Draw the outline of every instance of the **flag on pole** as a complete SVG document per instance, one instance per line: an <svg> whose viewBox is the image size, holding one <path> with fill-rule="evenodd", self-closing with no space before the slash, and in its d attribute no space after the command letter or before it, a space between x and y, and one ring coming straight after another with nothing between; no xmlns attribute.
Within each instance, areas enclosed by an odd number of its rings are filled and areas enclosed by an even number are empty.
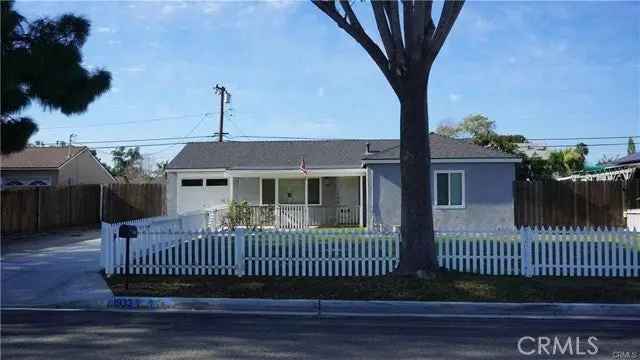
<svg viewBox="0 0 640 360"><path fill-rule="evenodd" d="M305 175L307 175L308 172L306 167L305 164L304 158L303 156L300 163L299 170Z"/></svg>

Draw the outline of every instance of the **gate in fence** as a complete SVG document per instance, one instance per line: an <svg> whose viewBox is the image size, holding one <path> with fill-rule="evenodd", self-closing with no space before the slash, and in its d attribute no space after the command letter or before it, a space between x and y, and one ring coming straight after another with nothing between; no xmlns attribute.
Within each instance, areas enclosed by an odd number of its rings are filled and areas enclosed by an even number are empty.
<svg viewBox="0 0 640 360"><path fill-rule="evenodd" d="M280 231L276 230L248 231L239 228L234 231L211 231L198 226L199 222L208 223L205 215L177 225L175 219L163 219L165 228L148 223L141 225L138 240L132 241L130 274L175 275L297 276L377 276L392 272L398 264L400 252L400 237L398 233L389 233L354 230L341 231L301 230ZM594 230L574 229L537 229L525 228L518 231L491 232L451 231L437 231L436 236L438 262L442 268L464 272L491 275L627 277L640 275L640 233L621 229ZM103 224L103 263L106 274L123 274L125 265L124 240L116 238L118 224Z"/></svg>

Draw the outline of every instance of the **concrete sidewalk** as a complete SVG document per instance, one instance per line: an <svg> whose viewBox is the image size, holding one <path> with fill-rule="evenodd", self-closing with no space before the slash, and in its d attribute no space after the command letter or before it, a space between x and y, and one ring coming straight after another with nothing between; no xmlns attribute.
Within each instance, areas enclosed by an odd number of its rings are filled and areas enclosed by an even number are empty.
<svg viewBox="0 0 640 360"><path fill-rule="evenodd" d="M24 237L7 242L3 241L2 256L0 260L2 287L1 303L3 307L28 307L51 306L72 302L105 302L113 296L99 272L100 241L98 230L72 230L45 234L38 234L28 237Z"/></svg>

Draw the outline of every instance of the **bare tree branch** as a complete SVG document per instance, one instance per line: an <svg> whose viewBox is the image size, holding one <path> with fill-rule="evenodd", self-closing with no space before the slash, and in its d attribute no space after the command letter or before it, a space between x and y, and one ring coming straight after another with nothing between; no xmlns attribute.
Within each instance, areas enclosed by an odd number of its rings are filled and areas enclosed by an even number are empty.
<svg viewBox="0 0 640 360"><path fill-rule="evenodd" d="M428 45L422 48L431 59L435 59L443 45L455 22L464 4L464 0L445 0L439 21L432 38Z"/></svg>
<svg viewBox="0 0 640 360"><path fill-rule="evenodd" d="M403 72L406 65L406 53L405 48L403 42L398 6L397 1L384 1L384 7L389 24L391 33L395 47L396 52L395 59L399 67L403 69Z"/></svg>
<svg viewBox="0 0 640 360"><path fill-rule="evenodd" d="M425 18L426 18L425 14L427 5L431 1L416 1L414 5L413 39L414 41L413 48L416 49L422 49L423 47L425 37L424 36ZM412 55L417 58L413 60L418 60L421 56L421 51L415 51Z"/></svg>
<svg viewBox="0 0 640 360"><path fill-rule="evenodd" d="M384 7L384 3L380 1L374 1L371 3L377 27L383 43L387 57L392 64L394 62L395 54L395 45L391 33L387 19L385 13Z"/></svg>
<svg viewBox="0 0 640 360"><path fill-rule="evenodd" d="M341 15L336 8L335 1L312 0L312 2L320 10L328 16L341 28L346 32L357 42L364 48L380 69L394 91L399 97L401 90L398 77L391 71L390 62L379 47L366 33L361 26L348 1L342 1L341 5L345 11L345 16Z"/></svg>
<svg viewBox="0 0 640 360"><path fill-rule="evenodd" d="M403 17L405 45L405 49L407 54L412 54L413 50L413 24L413 20L414 0L402 0L403 8Z"/></svg>
<svg viewBox="0 0 640 360"><path fill-rule="evenodd" d="M424 34L424 39L429 40L432 38L435 27L432 16L432 8L433 2L431 1L427 1L426 4L424 11L424 15L426 19L425 23L425 27L422 30ZM423 45L424 47L424 42Z"/></svg>

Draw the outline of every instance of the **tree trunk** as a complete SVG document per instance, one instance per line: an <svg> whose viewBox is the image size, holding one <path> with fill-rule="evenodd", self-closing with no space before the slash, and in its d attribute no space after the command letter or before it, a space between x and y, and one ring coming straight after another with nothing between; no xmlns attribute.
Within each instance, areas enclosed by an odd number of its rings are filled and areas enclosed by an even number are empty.
<svg viewBox="0 0 640 360"><path fill-rule="evenodd" d="M428 139L427 86L429 70L425 73L423 68L421 73L417 70L415 76L408 76L400 99L401 109L400 157L401 177L401 237L400 262L396 273L400 275L411 275L432 274L438 271L433 224L433 217L431 196L430 159L430 145Z"/></svg>

